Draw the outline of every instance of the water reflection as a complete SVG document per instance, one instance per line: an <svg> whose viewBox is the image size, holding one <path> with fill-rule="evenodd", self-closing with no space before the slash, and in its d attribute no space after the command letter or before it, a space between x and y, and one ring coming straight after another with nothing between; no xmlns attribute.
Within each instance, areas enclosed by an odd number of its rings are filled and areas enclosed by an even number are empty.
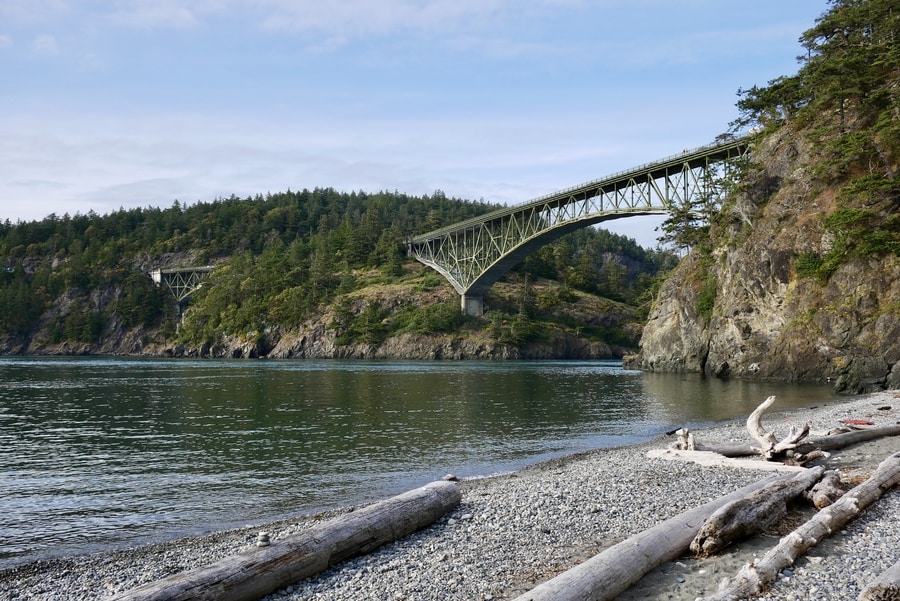
<svg viewBox="0 0 900 601"><path fill-rule="evenodd" d="M84 551L210 530L377 498L428 482L451 472L465 477L511 470L537 460L590 448L631 443L660 433L676 425L696 425L743 416L769 394L778 394L783 409L832 397L829 388L706 381L694 376L649 374L625 370L613 362L282 362L0 358L0 540L0 567L31 558Z"/></svg>

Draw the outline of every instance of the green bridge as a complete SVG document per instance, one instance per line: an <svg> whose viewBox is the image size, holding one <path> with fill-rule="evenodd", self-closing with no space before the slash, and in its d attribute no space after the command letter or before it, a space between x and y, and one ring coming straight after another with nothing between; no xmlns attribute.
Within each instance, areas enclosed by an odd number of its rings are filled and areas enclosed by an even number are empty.
<svg viewBox="0 0 900 601"><path fill-rule="evenodd" d="M724 140L541 197L517 206L499 210L410 238L407 242L408 254L443 275L461 296L461 310L473 315L483 315L483 299L490 286L536 249L574 230L608 220L637 216L665 214L672 208L705 199L722 197L721 177L732 161L748 152L748 138L729 138Z"/></svg>
<svg viewBox="0 0 900 601"><path fill-rule="evenodd" d="M213 270L213 266L207 265L205 266L162 268L154 269L149 274L153 282L158 286L165 285L177 300L180 305L186 301L193 293L201 287L211 271Z"/></svg>

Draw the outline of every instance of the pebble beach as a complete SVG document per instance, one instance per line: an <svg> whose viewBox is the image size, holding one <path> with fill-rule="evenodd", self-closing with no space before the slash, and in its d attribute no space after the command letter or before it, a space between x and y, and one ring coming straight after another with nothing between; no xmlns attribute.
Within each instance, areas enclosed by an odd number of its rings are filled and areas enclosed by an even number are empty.
<svg viewBox="0 0 900 601"><path fill-rule="evenodd" d="M688 462L647 459L647 450L666 448L673 440L664 437L641 445L592 451L537 464L516 473L460 482L462 503L431 526L366 555L335 565L314 577L292 584L268 596L264 600L399 600L510 600L611 546L666 519L770 475L768 471L729 467L704 467ZM254 545L259 531L268 531L274 541L351 510L344 508L320 514L116 551L29 563L0 572L0 599L38 601L101 600L146 583L217 561ZM779 601L856 599L865 586L900 559L900 490L896 486L843 530L822 541L781 576L758 600ZM705 561L687 557L654 570L618 599L694 600L716 591L723 579L735 574L743 564L775 545L786 531L768 532ZM888 391L824 403L791 413L778 413L777 402L763 420L764 425L784 436L789 425L810 421L813 433L823 433L841 425L841 419L868 420L879 426L900 423L900 392ZM891 437L834 452L823 464L840 470L844 479L865 477L887 456L900 450L900 437ZM693 432L699 442L751 442L742 420Z"/></svg>

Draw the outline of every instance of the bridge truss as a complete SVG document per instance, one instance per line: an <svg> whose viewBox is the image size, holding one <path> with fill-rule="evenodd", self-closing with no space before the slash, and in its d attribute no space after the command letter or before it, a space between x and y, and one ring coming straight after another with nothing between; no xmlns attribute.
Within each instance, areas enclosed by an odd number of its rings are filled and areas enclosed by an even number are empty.
<svg viewBox="0 0 900 601"><path fill-rule="evenodd" d="M151 278L157 286L166 285L178 302L182 303L201 287L211 271L213 270L213 266L200 266L196 267L187 267L164 269L156 269L150 272Z"/></svg>
<svg viewBox="0 0 900 601"><path fill-rule="evenodd" d="M477 315L483 314L483 297L492 284L536 249L574 230L608 220L642 215L665 214L674 207L718 202L724 192L723 185L730 165L749 150L746 138L734 138L692 150L541 197L521 205L496 211L411 238L407 242L409 255L442 274L461 296L462 310Z"/></svg>

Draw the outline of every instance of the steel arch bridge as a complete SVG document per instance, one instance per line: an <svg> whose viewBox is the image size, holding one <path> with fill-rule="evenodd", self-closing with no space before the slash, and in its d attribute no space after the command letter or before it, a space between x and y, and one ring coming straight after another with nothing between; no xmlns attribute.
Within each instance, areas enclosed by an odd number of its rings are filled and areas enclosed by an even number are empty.
<svg viewBox="0 0 900 601"><path fill-rule="evenodd" d="M490 286L518 263L538 248L574 230L608 220L644 215L666 214L672 207L722 197L721 181L730 164L748 151L748 138L730 138L723 141L691 150L544 196L518 206L499 210L410 238L407 242L408 254L443 275L461 296L461 310L474 315L483 315L483 298Z"/></svg>
<svg viewBox="0 0 900 601"><path fill-rule="evenodd" d="M149 273L152 280L158 287L165 284L176 299L181 304L203 285L209 274L213 269L212 265L192 267L180 267L165 269L155 269Z"/></svg>

